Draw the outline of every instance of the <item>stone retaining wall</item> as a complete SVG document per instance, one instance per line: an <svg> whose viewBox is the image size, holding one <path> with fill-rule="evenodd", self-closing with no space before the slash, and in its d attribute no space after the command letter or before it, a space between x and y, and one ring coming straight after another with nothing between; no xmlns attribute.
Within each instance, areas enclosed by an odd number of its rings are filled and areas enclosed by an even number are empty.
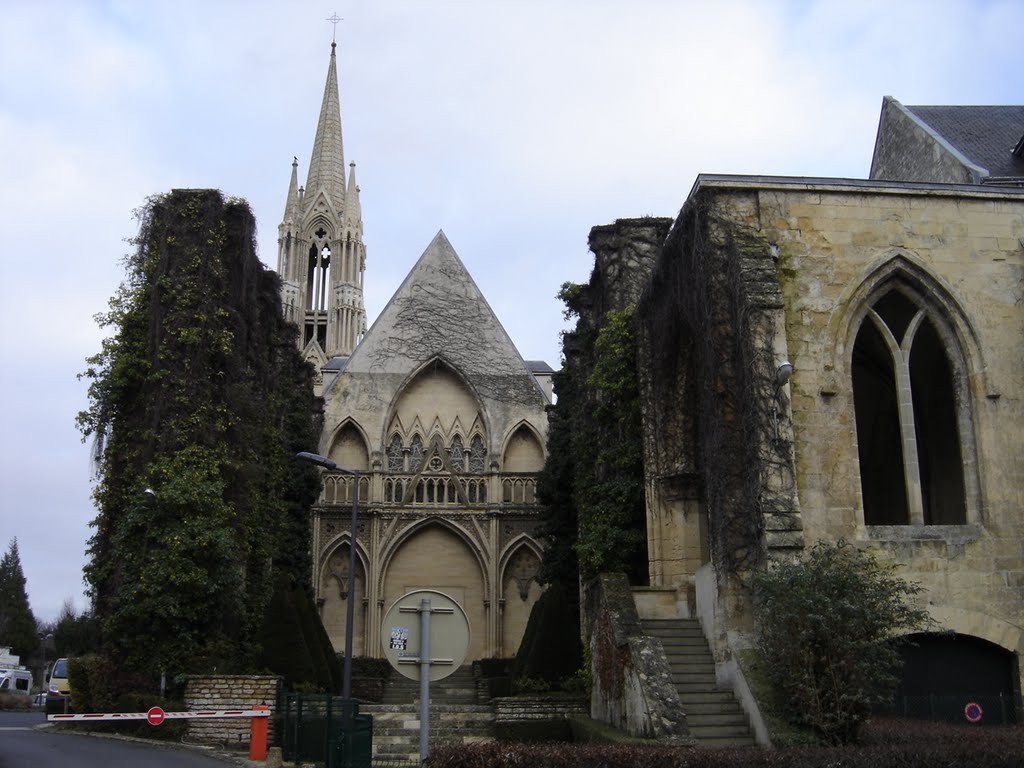
<svg viewBox="0 0 1024 768"><path fill-rule="evenodd" d="M195 710L252 708L258 705L266 705L271 709L268 743L274 743L274 726L273 715L276 711L278 695L281 678L272 676L239 676L198 676L189 678L186 685L185 698L186 708L191 711ZM190 740L202 743L215 743L238 749L248 748L252 720L245 718L227 719L189 720L188 736Z"/></svg>
<svg viewBox="0 0 1024 768"><path fill-rule="evenodd" d="M495 698L492 702L495 712L495 723L503 723L542 720L555 720L566 719L571 715L588 714L589 704L580 696L564 695L566 696L542 696L530 697L524 696Z"/></svg>

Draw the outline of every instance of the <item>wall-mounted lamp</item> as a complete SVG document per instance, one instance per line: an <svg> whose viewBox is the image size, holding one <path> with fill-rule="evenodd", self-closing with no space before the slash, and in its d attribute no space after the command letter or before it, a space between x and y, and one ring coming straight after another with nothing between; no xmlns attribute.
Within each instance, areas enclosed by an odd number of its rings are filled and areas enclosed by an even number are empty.
<svg viewBox="0 0 1024 768"><path fill-rule="evenodd" d="M775 376L775 381L777 388L783 387L790 379L794 371L794 366L786 359L777 369Z"/></svg>

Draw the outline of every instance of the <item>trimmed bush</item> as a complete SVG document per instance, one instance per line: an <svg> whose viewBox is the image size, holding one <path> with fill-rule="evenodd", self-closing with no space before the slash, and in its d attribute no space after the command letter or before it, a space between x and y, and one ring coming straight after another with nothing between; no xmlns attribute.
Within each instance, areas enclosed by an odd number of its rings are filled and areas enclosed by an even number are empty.
<svg viewBox="0 0 1024 768"><path fill-rule="evenodd" d="M552 583L533 606L519 650L512 664L513 690L517 681L531 678L545 681L551 687L557 687L562 680L573 675L579 670L583 658L577 611L571 606L561 583Z"/></svg>
<svg viewBox="0 0 1024 768"><path fill-rule="evenodd" d="M990 727L985 729L908 721L894 721L866 727L863 746L826 747L709 749L622 745L526 744L497 743L436 747L429 755L429 768L595 768L783 768L1020 768L1024 763L1024 727Z"/></svg>
<svg viewBox="0 0 1024 768"><path fill-rule="evenodd" d="M276 581L273 595L266 611L260 639L263 650L262 663L272 673L283 677L286 688L311 692L337 693L341 689L342 673L341 665L320 619L312 598L307 591L282 574Z"/></svg>

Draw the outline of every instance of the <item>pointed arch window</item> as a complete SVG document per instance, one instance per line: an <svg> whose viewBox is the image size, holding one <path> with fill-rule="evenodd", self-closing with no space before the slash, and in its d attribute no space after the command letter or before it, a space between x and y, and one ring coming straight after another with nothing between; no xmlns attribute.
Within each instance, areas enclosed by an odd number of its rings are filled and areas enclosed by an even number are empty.
<svg viewBox="0 0 1024 768"><path fill-rule="evenodd" d="M401 438L397 433L392 437L387 449L388 470L391 472L402 472L405 470L404 463L404 453Z"/></svg>
<svg viewBox="0 0 1024 768"><path fill-rule="evenodd" d="M464 457L465 453L462 439L460 435L456 434L452 439L448 450L451 463L453 467L459 471L465 471L465 466Z"/></svg>
<svg viewBox="0 0 1024 768"><path fill-rule="evenodd" d="M310 247L306 281L307 309L321 311L327 310L328 296L330 281L331 250L324 242L320 248L315 244ZM315 234L321 242L327 233L322 228Z"/></svg>
<svg viewBox="0 0 1024 768"><path fill-rule="evenodd" d="M419 434L415 434L411 440L409 454L409 471L419 471L423 460L423 455L424 451L422 439Z"/></svg>
<svg viewBox="0 0 1024 768"><path fill-rule="evenodd" d="M484 473L486 469L486 450L481 436L477 434L471 440L469 456L469 472L476 474Z"/></svg>
<svg viewBox="0 0 1024 768"><path fill-rule="evenodd" d="M965 424L966 387L955 361L959 359L953 335L947 332L943 318L926 305L910 287L897 284L870 305L855 338L852 359L852 380L864 516L866 525L954 525L967 523L967 500L961 424Z"/></svg>

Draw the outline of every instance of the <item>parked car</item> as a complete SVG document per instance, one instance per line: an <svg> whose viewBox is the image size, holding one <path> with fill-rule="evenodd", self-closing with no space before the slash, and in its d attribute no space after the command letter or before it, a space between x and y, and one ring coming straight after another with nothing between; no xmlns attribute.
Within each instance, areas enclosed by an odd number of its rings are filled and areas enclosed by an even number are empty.
<svg viewBox="0 0 1024 768"><path fill-rule="evenodd" d="M44 708L46 704L47 696L47 691L44 690L37 693L33 696L33 701L32 706L35 708Z"/></svg>
<svg viewBox="0 0 1024 768"><path fill-rule="evenodd" d="M54 664L50 674L45 703L46 714L58 714L70 712L70 695L71 691L67 673L67 658L59 658Z"/></svg>

